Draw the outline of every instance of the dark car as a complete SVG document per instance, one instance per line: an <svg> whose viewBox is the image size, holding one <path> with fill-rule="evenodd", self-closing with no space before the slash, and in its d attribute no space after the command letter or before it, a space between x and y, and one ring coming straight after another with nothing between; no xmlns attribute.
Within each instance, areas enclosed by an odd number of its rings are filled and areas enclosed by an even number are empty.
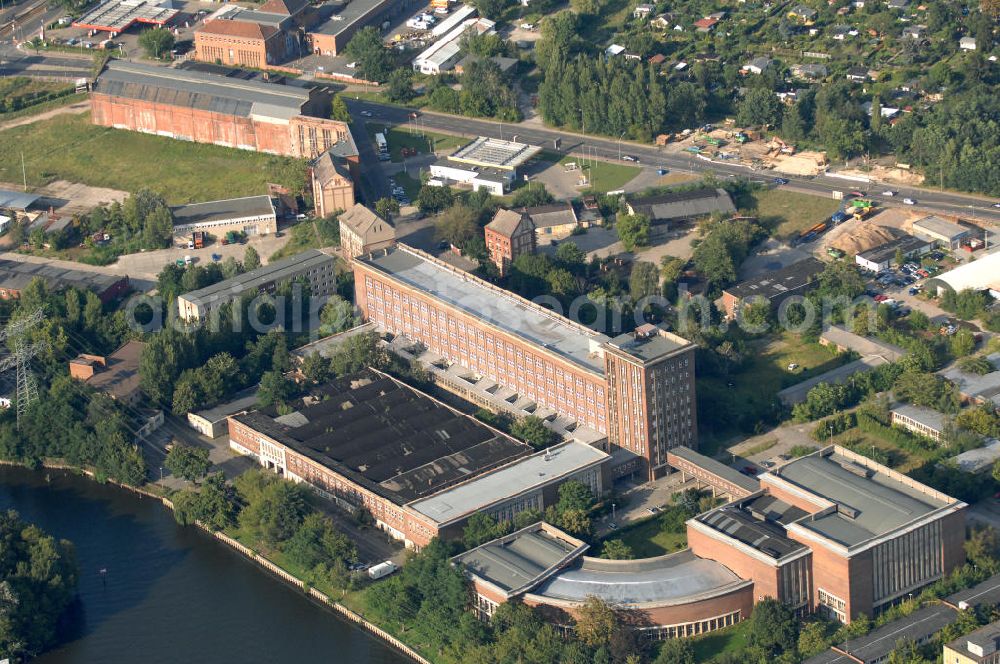
<svg viewBox="0 0 1000 664"><path fill-rule="evenodd" d="M776 178L772 181L777 185L785 185L789 183L789 180L784 178Z"/></svg>

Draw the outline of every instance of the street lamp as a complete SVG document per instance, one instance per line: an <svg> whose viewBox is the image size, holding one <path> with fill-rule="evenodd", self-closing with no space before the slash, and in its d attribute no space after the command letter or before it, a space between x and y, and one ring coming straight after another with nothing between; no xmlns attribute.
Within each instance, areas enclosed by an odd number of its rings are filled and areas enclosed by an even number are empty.
<svg viewBox="0 0 1000 664"><path fill-rule="evenodd" d="M499 140L503 141L502 132L502 120L498 119L499 131Z"/></svg>
<svg viewBox="0 0 1000 664"><path fill-rule="evenodd" d="M620 162L622 159L621 146L621 142L624 136L627 132L627 130L623 131L618 140L618 158Z"/></svg>
<svg viewBox="0 0 1000 664"><path fill-rule="evenodd" d="M614 522L616 519L616 505L613 501L612 504L612 521Z"/></svg>

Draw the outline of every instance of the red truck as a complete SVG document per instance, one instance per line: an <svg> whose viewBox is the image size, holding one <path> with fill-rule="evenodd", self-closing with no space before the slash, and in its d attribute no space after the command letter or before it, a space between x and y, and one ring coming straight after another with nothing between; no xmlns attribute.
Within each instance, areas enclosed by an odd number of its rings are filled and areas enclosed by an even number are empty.
<svg viewBox="0 0 1000 664"><path fill-rule="evenodd" d="M204 232L198 231L194 231L192 239L194 248L199 249L204 247Z"/></svg>

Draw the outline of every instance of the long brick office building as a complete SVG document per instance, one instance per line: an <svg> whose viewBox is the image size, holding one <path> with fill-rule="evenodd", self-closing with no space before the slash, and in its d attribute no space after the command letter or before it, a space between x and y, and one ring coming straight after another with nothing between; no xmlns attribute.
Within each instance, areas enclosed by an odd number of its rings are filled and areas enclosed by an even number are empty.
<svg viewBox="0 0 1000 664"><path fill-rule="evenodd" d="M632 453L628 464L619 465L617 473L634 470L651 478L667 472L666 450L678 446L696 447L696 424L693 343L650 324L613 339L450 266L406 245L355 259L354 263L356 302L364 317L387 331L419 342L449 362L466 367L471 375L487 378L499 386L518 393L507 400L512 404L520 395L608 438L612 445Z"/></svg>
<svg viewBox="0 0 1000 664"><path fill-rule="evenodd" d="M335 146L353 143L347 123L320 117L329 110L332 92L323 86L307 88L230 77L204 72L117 61L111 61L99 76L91 94L91 111L94 124L198 142L281 155L314 159Z"/></svg>

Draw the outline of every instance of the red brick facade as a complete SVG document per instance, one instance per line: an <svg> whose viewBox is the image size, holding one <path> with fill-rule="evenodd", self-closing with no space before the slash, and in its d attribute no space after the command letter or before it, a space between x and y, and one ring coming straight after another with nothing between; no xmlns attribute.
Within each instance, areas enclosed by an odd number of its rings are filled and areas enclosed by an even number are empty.
<svg viewBox="0 0 1000 664"><path fill-rule="evenodd" d="M345 139L349 131L346 123L318 118L298 116L285 123L210 111L189 107L119 97L93 92L91 96L91 112L93 124L188 140L293 157L314 158L339 141Z"/></svg>
<svg viewBox="0 0 1000 664"><path fill-rule="evenodd" d="M559 355L486 323L481 319L437 300L421 290L403 285L364 263L355 262L355 301L365 320L377 323L389 331L423 342L433 351L517 391L600 432L606 432L608 425L606 386L603 375L587 371Z"/></svg>

